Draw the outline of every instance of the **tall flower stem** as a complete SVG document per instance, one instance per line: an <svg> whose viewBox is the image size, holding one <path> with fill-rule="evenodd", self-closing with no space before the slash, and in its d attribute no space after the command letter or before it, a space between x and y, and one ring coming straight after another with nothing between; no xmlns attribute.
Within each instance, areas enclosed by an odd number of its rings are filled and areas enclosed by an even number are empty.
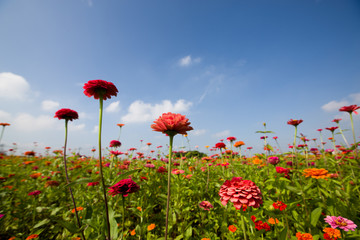
<svg viewBox="0 0 360 240"><path fill-rule="evenodd" d="M67 146L68 127L68 119L66 119L65 122L65 135L64 152L63 160L64 162L64 166L66 178L67 184L70 184L70 182L67 170L66 152ZM69 189L70 194L73 204L75 210L76 220L77 218L78 227L81 228L81 223L79 218L76 204L71 187L67 188ZM83 231L81 231L81 235L83 240L85 240L85 237Z"/></svg>
<svg viewBox="0 0 360 240"><path fill-rule="evenodd" d="M293 145L293 154L294 154L296 158L296 162L297 168L299 168L297 155L296 154L296 142L297 130L297 126L295 126L295 131Z"/></svg>
<svg viewBox="0 0 360 240"><path fill-rule="evenodd" d="M123 212L122 216L123 214L122 219L122 229L121 238L122 240L124 236L124 232L125 216L125 198L122 194L122 204Z"/></svg>
<svg viewBox="0 0 360 240"><path fill-rule="evenodd" d="M1 142L5 128L5 126L3 126L0 137L0 144Z"/></svg>
<svg viewBox="0 0 360 240"><path fill-rule="evenodd" d="M358 147L356 141L355 133L354 129L354 125L353 120L352 113L350 113L350 117L352 130L354 143L355 147L355 159L357 159L358 150L357 149Z"/></svg>
<svg viewBox="0 0 360 240"><path fill-rule="evenodd" d="M339 122L337 122L338 127L341 134L345 143L346 143L346 144L349 149L350 146L346 138L345 137L341 128Z"/></svg>
<svg viewBox="0 0 360 240"><path fill-rule="evenodd" d="M107 199L106 192L106 188L104 179L103 175L102 166L102 156L101 141L102 123L103 103L103 99L102 95L99 99L99 127L98 131L99 135L98 135L99 155L99 160L100 176L102 183L103 192L105 204L106 218L107 223L107 227L108 239L106 240L111 240L110 226L110 222L109 215Z"/></svg>
<svg viewBox="0 0 360 240"><path fill-rule="evenodd" d="M170 189L171 183L171 161L172 155L173 139L175 135L174 133L168 133L169 137L169 153L168 170L168 181L167 192L168 190L167 197L166 214L165 231L165 240L167 240L168 234L168 222L169 210L171 191L171 187Z"/></svg>

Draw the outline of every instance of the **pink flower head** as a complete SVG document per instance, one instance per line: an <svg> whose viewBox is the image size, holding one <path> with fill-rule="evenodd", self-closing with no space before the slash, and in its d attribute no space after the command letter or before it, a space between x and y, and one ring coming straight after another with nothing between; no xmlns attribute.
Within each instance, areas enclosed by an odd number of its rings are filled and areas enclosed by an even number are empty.
<svg viewBox="0 0 360 240"><path fill-rule="evenodd" d="M70 109L64 108L59 110L55 113L55 114L54 118L58 118L59 120L63 119L73 121L71 120L78 119L78 113L75 111Z"/></svg>
<svg viewBox="0 0 360 240"><path fill-rule="evenodd" d="M115 147L116 148L121 146L121 142L117 140L112 140L110 143L109 147Z"/></svg>
<svg viewBox="0 0 360 240"><path fill-rule="evenodd" d="M226 146L223 142L218 142L220 143L216 143L215 148L223 149L227 147Z"/></svg>
<svg viewBox="0 0 360 240"><path fill-rule="evenodd" d="M124 154L123 152L119 151L110 151L110 153L116 156Z"/></svg>
<svg viewBox="0 0 360 240"><path fill-rule="evenodd" d="M152 131L157 131L170 135L183 134L187 134L187 131L193 130L193 129L190 125L189 119L188 119L183 115L169 112L167 113L163 113L158 119L153 122L155 123L150 126L154 130Z"/></svg>
<svg viewBox="0 0 360 240"><path fill-rule="evenodd" d="M323 129L317 129L317 131L321 132Z"/></svg>
<svg viewBox="0 0 360 240"><path fill-rule="evenodd" d="M90 182L86 185L89 186L94 186L99 185L99 182Z"/></svg>
<svg viewBox="0 0 360 240"><path fill-rule="evenodd" d="M355 105L351 105L349 106L345 106L340 108L339 111L345 111L349 113L350 115L353 111L355 114L359 114L355 111L360 108L360 106Z"/></svg>
<svg viewBox="0 0 360 240"><path fill-rule="evenodd" d="M224 206L226 205L229 200L233 203L236 209L241 209L242 206L251 206L257 209L263 203L262 199L262 195L260 190L255 184L255 183L249 180L244 180L240 177L234 177L231 181L227 180L225 182L220 188L219 194L221 198L220 200Z"/></svg>
<svg viewBox="0 0 360 240"><path fill-rule="evenodd" d="M176 175L178 175L184 173L184 170L175 169L174 168L171 172Z"/></svg>
<svg viewBox="0 0 360 240"><path fill-rule="evenodd" d="M110 187L110 190L108 191L109 195L116 196L114 195L122 194L123 198L124 197L128 196L129 193L133 193L138 191L141 188L131 179L123 179L114 185Z"/></svg>
<svg viewBox="0 0 360 240"><path fill-rule="evenodd" d="M299 125L299 124L303 122L303 120L302 119L298 120L296 120L290 119L287 123L287 124L295 126L295 127Z"/></svg>
<svg viewBox="0 0 360 240"><path fill-rule="evenodd" d="M341 229L345 231L349 231L349 230L353 231L357 228L357 224L356 226L353 221L347 219L340 216L336 217L337 216L327 216L324 220L332 227L330 228L334 228L334 229L338 227Z"/></svg>
<svg viewBox="0 0 360 240"><path fill-rule="evenodd" d="M113 96L117 96L118 90L114 84L113 83L102 80L90 80L83 86L84 92L85 95L89 97L93 97L98 100L101 96L104 100L110 99L112 95Z"/></svg>
<svg viewBox="0 0 360 240"><path fill-rule="evenodd" d="M332 120L332 122L340 123L339 122L343 119L336 119Z"/></svg>
<svg viewBox="0 0 360 240"><path fill-rule="evenodd" d="M213 208L213 206L210 202L206 201L202 201L199 205L199 207L203 209L208 211L209 210Z"/></svg>
<svg viewBox="0 0 360 240"><path fill-rule="evenodd" d="M328 130L332 132L333 132L339 127L332 127L328 128L325 128Z"/></svg>
<svg viewBox="0 0 360 240"><path fill-rule="evenodd" d="M144 165L145 167L150 168L155 168L155 165L150 163L148 163Z"/></svg>
<svg viewBox="0 0 360 240"><path fill-rule="evenodd" d="M34 191L29 193L28 195L31 196L36 196L40 194L42 192L38 190L36 190Z"/></svg>
<svg viewBox="0 0 360 240"><path fill-rule="evenodd" d="M268 162L273 165L275 165L279 163L280 161L279 157L273 156L272 156L268 158Z"/></svg>

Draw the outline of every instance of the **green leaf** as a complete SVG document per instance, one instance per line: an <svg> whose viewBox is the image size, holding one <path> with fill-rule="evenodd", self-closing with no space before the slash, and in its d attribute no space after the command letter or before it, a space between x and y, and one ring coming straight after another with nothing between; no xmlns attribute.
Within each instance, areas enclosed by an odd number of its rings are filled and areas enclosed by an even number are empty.
<svg viewBox="0 0 360 240"><path fill-rule="evenodd" d="M285 227L280 234L278 240L286 240L287 238L287 229L288 231L287 227Z"/></svg>
<svg viewBox="0 0 360 240"><path fill-rule="evenodd" d="M35 228L37 228L47 224L50 222L50 219L45 219L37 223L34 227Z"/></svg>
<svg viewBox="0 0 360 240"><path fill-rule="evenodd" d="M299 195L303 192L297 188L287 185L285 187L289 190Z"/></svg>
<svg viewBox="0 0 360 240"><path fill-rule="evenodd" d="M192 235L192 227L191 226L186 230L185 235L186 238L190 238Z"/></svg>
<svg viewBox="0 0 360 240"><path fill-rule="evenodd" d="M109 215L110 227L110 231L112 238L117 239L118 235L118 229L117 222L115 218L115 213L112 208L111 206L108 206ZM105 214L106 216L106 213Z"/></svg>
<svg viewBox="0 0 360 240"><path fill-rule="evenodd" d="M73 233L73 234L78 232L82 230L78 228L75 224L61 220L56 220L56 222L60 224L62 226L66 228L69 232Z"/></svg>
<svg viewBox="0 0 360 240"><path fill-rule="evenodd" d="M183 235L182 234L178 236L175 238L175 240L179 240L183 238ZM158 238L158 240L159 240L159 239Z"/></svg>
<svg viewBox="0 0 360 240"><path fill-rule="evenodd" d="M320 216L322 212L322 208L319 207L319 208L314 209L311 213L311 224L314 228L316 226Z"/></svg>

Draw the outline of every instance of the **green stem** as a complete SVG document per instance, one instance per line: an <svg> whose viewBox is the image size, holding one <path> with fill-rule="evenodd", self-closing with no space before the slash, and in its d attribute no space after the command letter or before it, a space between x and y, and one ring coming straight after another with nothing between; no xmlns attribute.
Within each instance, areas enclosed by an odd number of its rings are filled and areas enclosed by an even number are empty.
<svg viewBox="0 0 360 240"><path fill-rule="evenodd" d="M106 219L107 223L107 227L108 239L106 240L111 240L110 226L110 222L109 215L107 199L106 192L106 188L104 179L103 175L102 166L102 158L101 139L102 125L102 121L103 103L103 97L100 97L99 100L100 105L99 106L99 130L98 128L99 133L98 137L99 149L99 160L100 176L102 183L103 192L105 203Z"/></svg>
<svg viewBox="0 0 360 240"><path fill-rule="evenodd" d="M65 136L64 151L64 155L63 157L65 172L67 184L70 184L70 182L67 170L66 152L67 146L68 125L68 119L65 119ZM71 187L67 188L69 189L70 194L73 204L75 211L75 215L77 220L78 226L80 229L81 227L81 223L79 218L76 204L75 200ZM85 237L83 231L81 231L81 235L83 240L85 240Z"/></svg>
<svg viewBox="0 0 360 240"><path fill-rule="evenodd" d="M175 135L176 134L168 134L169 136L169 153L168 170L168 181L167 192L168 190L167 199L166 211L165 234L165 240L167 240L168 234L168 222L169 210L171 191L171 187L170 189L171 183L171 161L172 155L173 139Z"/></svg>
<svg viewBox="0 0 360 240"><path fill-rule="evenodd" d="M122 194L122 204L123 212L122 216L123 214L122 219L122 230L121 239L123 239L124 233L125 216L125 198Z"/></svg>
<svg viewBox="0 0 360 240"><path fill-rule="evenodd" d="M339 130L342 136L344 141L346 144L349 149L350 147L350 146L344 135L339 123L337 123Z"/></svg>
<svg viewBox="0 0 360 240"><path fill-rule="evenodd" d="M3 136L3 135L5 127L6 126L3 126L2 131L0 137L0 144Z"/></svg>
<svg viewBox="0 0 360 240"><path fill-rule="evenodd" d="M247 240L247 236L246 231L244 220L244 217L240 212L241 216L241 222L243 230L244 240Z"/></svg>

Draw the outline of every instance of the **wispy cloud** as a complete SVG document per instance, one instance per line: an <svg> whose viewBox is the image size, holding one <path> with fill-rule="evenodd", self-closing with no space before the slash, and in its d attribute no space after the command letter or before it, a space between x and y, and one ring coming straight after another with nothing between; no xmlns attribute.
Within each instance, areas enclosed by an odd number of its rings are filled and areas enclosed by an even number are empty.
<svg viewBox="0 0 360 240"><path fill-rule="evenodd" d="M120 101L117 101L110 104L110 105L105 108L105 112L113 113L121 111L120 110Z"/></svg>
<svg viewBox="0 0 360 240"><path fill-rule="evenodd" d="M329 102L325 104L321 107L322 109L323 110L327 112L334 112L339 110L339 108L340 108L347 105L356 104L360 104L360 93L353 93L355 94L350 94L342 100L340 101L334 100Z"/></svg>
<svg viewBox="0 0 360 240"><path fill-rule="evenodd" d="M188 111L193 103L188 101L181 99L174 103L168 100L163 100L160 104L156 104L146 103L140 100L134 102L128 107L128 112L121 120L126 123L133 123L137 122L138 123L143 122L152 121L159 117L163 113L168 112L183 113Z"/></svg>
<svg viewBox="0 0 360 240"><path fill-rule="evenodd" d="M55 111L60 106L59 102L54 101L50 100L46 100L42 101L41 105L43 110L46 111Z"/></svg>
<svg viewBox="0 0 360 240"><path fill-rule="evenodd" d="M7 112L0 110L0 118L2 122L7 122L11 120L11 114Z"/></svg>
<svg viewBox="0 0 360 240"><path fill-rule="evenodd" d="M225 138L229 136L230 136L230 130L225 130L214 134L213 137L220 138Z"/></svg>
<svg viewBox="0 0 360 240"><path fill-rule="evenodd" d="M197 136L203 135L208 131L204 129L198 129L191 132L192 135Z"/></svg>
<svg viewBox="0 0 360 240"><path fill-rule="evenodd" d="M60 122L52 116L46 115L33 116L27 113L19 113L15 118L13 121L15 123L13 124L16 129L26 132L45 131L49 130L50 129L60 129L63 125L62 123L60 126Z"/></svg>
<svg viewBox="0 0 360 240"><path fill-rule="evenodd" d="M198 101L198 103L200 103L204 100L206 96L214 92L219 91L221 87L224 80L225 76L221 74L214 76L209 80L209 81L204 91L200 97Z"/></svg>
<svg viewBox="0 0 360 240"><path fill-rule="evenodd" d="M0 74L0 98L14 100L25 100L28 96L30 92L30 86L26 79L23 77L19 75L14 74L10 72L3 72L1 73Z"/></svg>
<svg viewBox="0 0 360 240"><path fill-rule="evenodd" d="M199 63L201 62L201 58L197 57L199 58L194 58L194 59L190 56L192 55L189 55L184 57L179 60L178 64L183 67L189 66L193 64Z"/></svg>

